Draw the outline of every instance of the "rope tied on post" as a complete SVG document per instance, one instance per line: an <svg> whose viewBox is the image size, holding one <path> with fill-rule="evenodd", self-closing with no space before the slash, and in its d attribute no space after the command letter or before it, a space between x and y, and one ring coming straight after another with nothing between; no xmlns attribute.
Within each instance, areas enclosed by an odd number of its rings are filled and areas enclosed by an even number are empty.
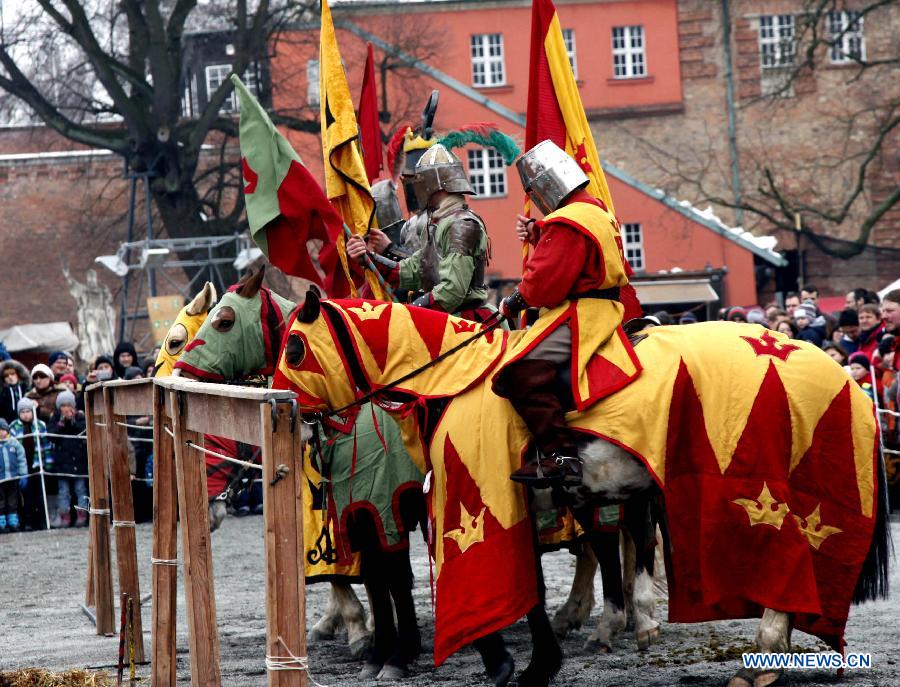
<svg viewBox="0 0 900 687"><path fill-rule="evenodd" d="M275 671L292 670L306 671L311 682L317 687L329 687L316 681L309 671L309 660L308 656L297 656L292 653L282 638L278 635L277 639L284 649L288 656L266 655L265 661L267 670Z"/></svg>

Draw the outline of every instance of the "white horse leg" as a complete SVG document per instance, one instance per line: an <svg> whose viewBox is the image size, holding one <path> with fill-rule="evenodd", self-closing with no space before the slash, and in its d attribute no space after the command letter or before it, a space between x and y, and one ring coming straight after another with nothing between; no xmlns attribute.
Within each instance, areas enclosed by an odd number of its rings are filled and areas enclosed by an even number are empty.
<svg viewBox="0 0 900 687"><path fill-rule="evenodd" d="M602 653L611 653L613 637L624 630L626 625L626 616L623 608L619 608L609 597L605 597L603 612L594 631L585 643L584 647L585 651L594 651Z"/></svg>
<svg viewBox="0 0 900 687"><path fill-rule="evenodd" d="M340 608L335 591L335 583L331 583L329 596L324 615L311 629L309 633L309 637L310 641L332 640L343 627L343 619L340 612Z"/></svg>
<svg viewBox="0 0 900 687"><path fill-rule="evenodd" d="M350 584L334 582L331 587L339 605L340 613L348 633L348 644L351 654L355 658L361 658L363 654L369 645L371 633L367 626L365 610Z"/></svg>
<svg viewBox="0 0 900 687"><path fill-rule="evenodd" d="M554 633L559 637L565 637L571 630L580 628L587 621L594 604L594 578L598 565L596 557L590 546L584 545L577 556L575 575L568 599L556 613L551 623Z"/></svg>
<svg viewBox="0 0 900 687"><path fill-rule="evenodd" d="M635 634L638 644L639 650L646 650L659 636L659 622L654 619L656 600L653 575L646 569L639 572L635 579L634 588L634 601Z"/></svg>
<svg viewBox="0 0 900 687"><path fill-rule="evenodd" d="M791 622L789 614L765 608L756 638L757 650L762 653L787 653L790 649ZM769 670L757 670L741 669L728 683L727 687L767 687L780 680L783 671Z"/></svg>

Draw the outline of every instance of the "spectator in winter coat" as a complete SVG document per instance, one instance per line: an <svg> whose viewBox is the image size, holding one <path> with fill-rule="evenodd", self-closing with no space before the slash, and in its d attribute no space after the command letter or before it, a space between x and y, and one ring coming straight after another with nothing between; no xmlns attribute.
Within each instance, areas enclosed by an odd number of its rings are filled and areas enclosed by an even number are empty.
<svg viewBox="0 0 900 687"><path fill-rule="evenodd" d="M10 423L16 419L17 415L16 410L19 400L24 397L31 385L31 376L26 367L17 361L11 359L0 363L0 380L2 380L2 387L0 387L0 417Z"/></svg>
<svg viewBox="0 0 900 687"><path fill-rule="evenodd" d="M88 509L87 484L87 454L85 436L86 423L84 413L77 410L75 395L65 389L56 398L57 412L49 426L51 434L66 435L53 440L56 471L74 477L58 477L58 507L61 526L66 527L71 524L71 497L73 490L78 500L78 505L83 509ZM87 526L87 517L86 510L77 510L76 526Z"/></svg>
<svg viewBox="0 0 900 687"><path fill-rule="evenodd" d="M99 381L107 381L115 378L115 372L112 358L108 356L102 355L96 358L93 365L86 376L85 384L87 385L95 383Z"/></svg>
<svg viewBox="0 0 900 687"><path fill-rule="evenodd" d="M43 364L37 364L31 371L32 382L34 387L26 396L36 402L38 418L47 422L51 421L56 409L56 400L59 393L66 390L64 386L54 383L55 377L49 367Z"/></svg>
<svg viewBox="0 0 900 687"><path fill-rule="evenodd" d="M116 378L120 379L124 378L126 369L137 365L138 361L136 350L133 343L129 342L120 342L115 349L113 357L113 362Z"/></svg>
<svg viewBox="0 0 900 687"><path fill-rule="evenodd" d="M798 329L797 338L812 343L821 348L825 338L825 333L821 327L813 325L813 321L817 318L817 314L811 305L799 305L794 309L793 320Z"/></svg>
<svg viewBox="0 0 900 687"><path fill-rule="evenodd" d="M870 373L871 363L868 357L863 352L858 352L849 357L849 371L851 376L869 397L874 400L875 391L872 386Z"/></svg>
<svg viewBox="0 0 900 687"><path fill-rule="evenodd" d="M865 304L859 308L859 325L860 327L858 352L864 353L871 363L878 348L879 343L884 334L884 327L879 306L872 304Z"/></svg>
<svg viewBox="0 0 900 687"><path fill-rule="evenodd" d="M46 478L43 486L40 479L41 465L45 473L54 471L54 463L52 453L52 445L47 435L47 426L43 421L34 419L34 404L31 399L23 398L18 405L18 417L10 426L10 434L19 441L24 448L30 476L23 491L24 507L20 515L24 529L47 529L43 499L45 488L50 486L51 478ZM48 496L48 509L51 500ZM53 500L55 509L55 494ZM55 488L55 479L52 484Z"/></svg>
<svg viewBox="0 0 900 687"><path fill-rule="evenodd" d="M28 475L25 452L20 443L10 435L9 426L6 420L0 419L0 534L19 531L20 525L18 512L20 488L20 481Z"/></svg>
<svg viewBox="0 0 900 687"><path fill-rule="evenodd" d="M886 294L882 302L882 320L886 333L892 334L896 336L900 334L900 289L896 289Z"/></svg>

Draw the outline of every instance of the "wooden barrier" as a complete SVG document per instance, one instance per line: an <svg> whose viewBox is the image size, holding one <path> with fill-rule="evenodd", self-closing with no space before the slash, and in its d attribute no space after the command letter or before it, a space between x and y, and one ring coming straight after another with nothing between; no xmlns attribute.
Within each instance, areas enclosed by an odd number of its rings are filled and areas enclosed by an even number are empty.
<svg viewBox="0 0 900 687"><path fill-rule="evenodd" d="M267 629L266 656L269 687L306 687L305 583L302 561L302 450L299 420L292 416L293 392L212 384L170 377L153 380L160 396L166 395L164 409L160 400L155 406L154 455L166 456L167 469L171 467L165 447L165 419L171 419L178 506L181 521L183 562L186 591L192 686L220 686L219 649L208 516L205 461L202 453L203 433L211 434L261 446L263 458ZM154 606L167 611L154 614L154 687L175 685L174 603L175 599L174 578L157 583L155 573ZM155 531L154 556L174 558L174 497L172 489L164 487L159 463L156 464L154 499Z"/></svg>
<svg viewBox="0 0 900 687"><path fill-rule="evenodd" d="M86 594L86 603L93 602L94 608L93 617L98 635L114 634L115 630L111 568L110 561L111 556L109 528L110 524L110 503L107 490L106 431L106 406L101 383L86 387L85 403L90 509L89 579L92 583L92 594Z"/></svg>

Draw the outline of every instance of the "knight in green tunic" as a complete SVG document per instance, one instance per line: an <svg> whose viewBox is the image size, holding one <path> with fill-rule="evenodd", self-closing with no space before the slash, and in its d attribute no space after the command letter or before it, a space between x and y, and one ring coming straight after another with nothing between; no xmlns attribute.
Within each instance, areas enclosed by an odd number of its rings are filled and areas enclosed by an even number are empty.
<svg viewBox="0 0 900 687"><path fill-rule="evenodd" d="M489 249L488 235L483 220L468 207L465 196L474 193L459 159L441 144L435 144L424 153L416 165L415 183L411 184L420 206L427 208L426 221L420 223L419 241L421 245L412 255L395 262L383 258L378 263L387 268L387 279L402 291L414 292L413 305L444 311L481 322L491 316L492 310L485 306L488 291L484 281ZM360 261L368 249L363 239L353 238L347 242L347 255Z"/></svg>

